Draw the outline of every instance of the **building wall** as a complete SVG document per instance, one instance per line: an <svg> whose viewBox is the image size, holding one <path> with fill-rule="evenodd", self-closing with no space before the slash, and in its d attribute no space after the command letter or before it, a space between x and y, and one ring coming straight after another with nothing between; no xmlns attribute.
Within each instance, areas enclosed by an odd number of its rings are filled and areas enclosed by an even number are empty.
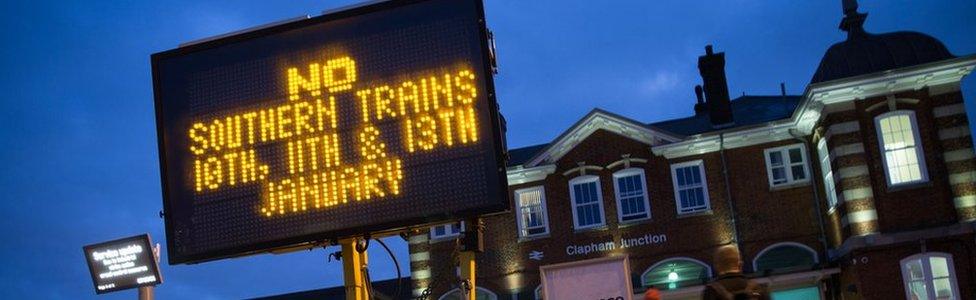
<svg viewBox="0 0 976 300"><path fill-rule="evenodd" d="M816 162L816 152L797 140L787 140L777 142L727 150L726 157L729 170L729 180L736 210L737 229L739 233L739 246L746 262L746 272L753 272L751 263L760 251L774 244L787 241L801 243L813 249L819 254L825 253L821 237L821 231L817 218L818 211L816 201L823 201L822 193L814 195L813 189L818 188L814 170L820 167L816 164L810 164L808 170L808 181L802 184L783 187L770 187L767 177L765 150L770 148L798 144L804 147L808 161ZM824 261L826 257L819 257L820 261ZM720 166L715 167L720 170Z"/></svg>
<svg viewBox="0 0 976 300"><path fill-rule="evenodd" d="M975 241L970 233L970 235L954 236L931 239L912 243L866 248L854 251L849 258L840 262L846 271L856 275L856 281L850 282L854 287L845 286L851 296L857 296L863 299L905 299L905 293L902 276L901 260L912 255L928 252L939 252L951 254L960 294L956 299L974 299L976 295L976 267L976 255L974 251Z"/></svg>
<svg viewBox="0 0 976 300"><path fill-rule="evenodd" d="M478 285L497 293L502 300L516 293L529 299L539 284L539 266L620 254L629 254L633 281L639 286L640 275L652 265L673 258L688 258L713 266L711 255L717 247L738 240L747 274L753 272L752 262L761 251L782 242L798 243L814 249L823 268L839 267L842 273L827 279L828 295L838 295L846 299L899 299L904 297L900 260L921 251L920 243L928 250L953 254L957 282L964 299L974 297L976 264L972 228L965 234L948 237L923 237L914 242L890 242L892 235L922 229L941 228L976 219L976 160L958 86L941 86L827 105L813 135L805 137L678 158L670 160L652 154L649 145L609 131L597 130L554 163L556 169L543 180L510 186L509 192L516 209L515 190L544 186L549 235L519 239L515 210L484 217L486 251L478 255ZM929 181L896 189L888 186L874 118L892 109L914 110ZM632 223L620 224L612 174L626 166L608 167L626 157L647 160L629 165L644 170L652 219ZM569 181L581 173L572 170L582 166L599 167L584 174L599 176L606 226L599 229L574 230ZM415 282L417 288L432 286L434 299L455 287L456 245L453 240L427 241L411 237L411 253L429 251L429 261L411 263L430 270L430 277ZM671 164L703 160L711 210L705 212L679 216L675 201ZM810 181L786 187L769 187L765 149L801 143L806 152ZM826 140L839 201L837 207L828 206L816 148L818 141ZM568 247L600 244L649 235L659 237L659 243L573 255ZM723 157L729 173L723 173Z"/></svg>
<svg viewBox="0 0 976 300"><path fill-rule="evenodd" d="M973 210L967 201L976 195L976 186L972 174L976 169L968 123L958 86L951 84L862 99L846 103L829 105L814 140L826 138L839 191L844 202L834 209L824 208L828 218L827 227L832 246L839 249L834 262L841 267L840 288L845 299L901 299L905 297L901 266L901 259L926 251L944 252L953 255L956 279L963 299L974 297L974 243L972 233L947 237L927 233L910 242L890 242L897 234L926 229L943 228L972 219ZM875 117L894 110L913 110L924 157L928 180L921 183L893 187L888 185ZM859 219L850 215L869 210L875 211L876 217Z"/></svg>
<svg viewBox="0 0 976 300"><path fill-rule="evenodd" d="M961 96L957 89L931 96L931 90L927 88L864 99L828 108L821 124L823 134L819 135L828 141L838 191L843 202L835 209L828 211L828 227L832 228L828 236L841 236L833 239L835 245L851 236L900 231L948 225L970 218L972 208L957 209L957 199L970 199L976 195L976 187L970 175L976 168L972 152L972 144ZM919 184L889 187L875 123L876 116L892 111L892 104L895 110L914 111L929 180ZM865 212L873 212L874 218L859 218L850 215Z"/></svg>
<svg viewBox="0 0 976 300"><path fill-rule="evenodd" d="M956 215L947 179L947 172L945 164L941 157L942 151L932 113L933 102L925 89L894 94L896 110L909 110L915 112L929 178L927 182L906 187L889 187L886 179L882 154L876 132L875 117L890 112L887 96L875 97L856 102L859 115L859 121L864 129L862 133L866 152L871 171L880 231L885 232L893 232L952 224L956 222ZM916 104L902 103L896 99L910 99L919 100Z"/></svg>
<svg viewBox="0 0 976 300"><path fill-rule="evenodd" d="M530 295L540 283L539 266L602 257L612 254L627 254L630 258L633 281L638 282L640 275L654 264L672 258L688 258L700 261L712 267L712 253L718 247L732 242L734 238L721 154L717 152L671 160L651 154L649 145L601 129L587 138L556 162L556 171L544 180L511 186L512 208L516 207L514 192L520 189L544 185L550 233L546 236L519 240L515 211L484 217L486 252L478 255L478 284L501 295L519 293ZM784 188L771 189L767 180L764 153L765 148L794 144L798 141L784 141L728 151L726 159L729 166L731 190L736 200L742 251L747 271L751 271L752 261L759 252L771 245L782 242L794 242L806 245L819 253L823 253L811 183ZM644 169L652 219L624 224L619 223L612 174L626 167L605 168L625 155L631 158L646 159L646 163L633 162L630 166ZM581 165L600 166L602 170L585 172L600 177L606 227L578 231L574 229L568 182L580 173L562 174ZM704 163L711 211L686 215L678 215L672 181L671 164L702 159ZM662 236L664 241L654 244L579 255L568 254L567 246L597 244L649 235ZM453 275L451 254L454 248L453 240L430 243L432 272ZM443 284L434 288L433 295L438 296L449 290L451 286ZM544 255L540 260L530 259L530 253L538 251Z"/></svg>

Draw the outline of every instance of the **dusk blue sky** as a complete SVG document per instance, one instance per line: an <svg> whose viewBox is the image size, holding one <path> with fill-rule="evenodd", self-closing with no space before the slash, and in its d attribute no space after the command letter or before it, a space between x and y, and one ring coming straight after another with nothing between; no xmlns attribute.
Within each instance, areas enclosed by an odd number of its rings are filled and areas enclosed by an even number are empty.
<svg viewBox="0 0 976 300"><path fill-rule="evenodd" d="M3 1L0 5L0 38L0 169L0 299L134 299L134 290L96 297L81 249L82 245L148 232L161 244L165 239L162 220L156 214L162 208L149 58L150 54L176 47L179 43L350 4L357 1ZM508 122L508 141L512 148L548 142L596 106L644 122L692 115L693 86L700 82L695 62L707 43L726 53L730 94L778 94L781 81L793 95L802 93L828 46L846 37L837 27L841 17L840 0L778 1L739 0L723 1L486 1L488 23L496 37L500 71L496 78L497 99ZM326 263L326 251L318 250L280 255L261 255L193 265L162 266L164 283L157 288L158 299L222 299L252 297L341 285L340 263ZM976 1L861 0L861 11L869 13L865 28L874 33L902 30L920 31L938 38L956 55L976 54ZM375 280L395 277L389 257L376 245L369 250ZM975 111L976 81L972 75L963 84L969 116ZM389 239L408 275L406 244L398 238Z"/></svg>

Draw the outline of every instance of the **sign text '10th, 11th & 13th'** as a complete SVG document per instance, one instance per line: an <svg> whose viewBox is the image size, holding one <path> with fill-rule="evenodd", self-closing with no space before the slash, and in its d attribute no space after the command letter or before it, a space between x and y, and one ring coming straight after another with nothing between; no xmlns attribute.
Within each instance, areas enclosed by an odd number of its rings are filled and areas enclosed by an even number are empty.
<svg viewBox="0 0 976 300"><path fill-rule="evenodd" d="M268 217L325 208L345 203L399 195L404 178L403 165L396 153L407 155L435 151L442 148L479 142L479 136L475 105L478 94L474 73L469 70L434 72L393 83L380 84L354 89L358 78L356 61L348 56L310 64L306 68L291 67L286 70L288 97L287 102L250 111L239 112L207 120L194 120L186 134L190 142L187 150L193 155L191 182L196 193L206 193L246 184L262 184L260 213ZM271 178L273 165L262 163L254 147L266 144L280 145L287 158L278 164L287 170L283 178ZM340 136L337 103L353 103L359 107L355 118L360 121L351 136ZM402 151L391 151L383 134L374 123L397 120ZM351 166L342 150L344 143L354 143L359 163Z"/></svg>

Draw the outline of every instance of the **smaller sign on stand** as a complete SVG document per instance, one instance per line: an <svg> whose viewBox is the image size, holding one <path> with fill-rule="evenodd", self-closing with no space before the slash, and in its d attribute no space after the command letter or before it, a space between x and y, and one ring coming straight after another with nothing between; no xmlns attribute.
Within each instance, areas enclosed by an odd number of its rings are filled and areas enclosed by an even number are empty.
<svg viewBox="0 0 976 300"><path fill-rule="evenodd" d="M104 242L83 247L96 293L100 294L145 286L153 286L161 283L162 279L160 275L157 259L148 234L135 236Z"/></svg>
<svg viewBox="0 0 976 300"><path fill-rule="evenodd" d="M570 299L593 300L633 300L633 291L630 278L629 261L626 255L609 257L542 266L540 269L542 280L544 299Z"/></svg>

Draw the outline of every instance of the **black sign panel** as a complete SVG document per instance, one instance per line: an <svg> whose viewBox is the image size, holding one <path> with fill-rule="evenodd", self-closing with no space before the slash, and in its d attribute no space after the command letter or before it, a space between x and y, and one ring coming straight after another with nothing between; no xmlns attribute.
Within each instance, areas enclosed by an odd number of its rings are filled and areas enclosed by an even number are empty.
<svg viewBox="0 0 976 300"><path fill-rule="evenodd" d="M203 261L291 247L301 247L331 239L507 210L503 133L494 93L482 2L475 0L387 1L154 54L152 60L169 260L171 264Z"/></svg>
<svg viewBox="0 0 976 300"><path fill-rule="evenodd" d="M83 248L92 278L96 293L100 294L143 286L147 286L160 284L162 280L151 242L148 235L140 235L86 246Z"/></svg>

